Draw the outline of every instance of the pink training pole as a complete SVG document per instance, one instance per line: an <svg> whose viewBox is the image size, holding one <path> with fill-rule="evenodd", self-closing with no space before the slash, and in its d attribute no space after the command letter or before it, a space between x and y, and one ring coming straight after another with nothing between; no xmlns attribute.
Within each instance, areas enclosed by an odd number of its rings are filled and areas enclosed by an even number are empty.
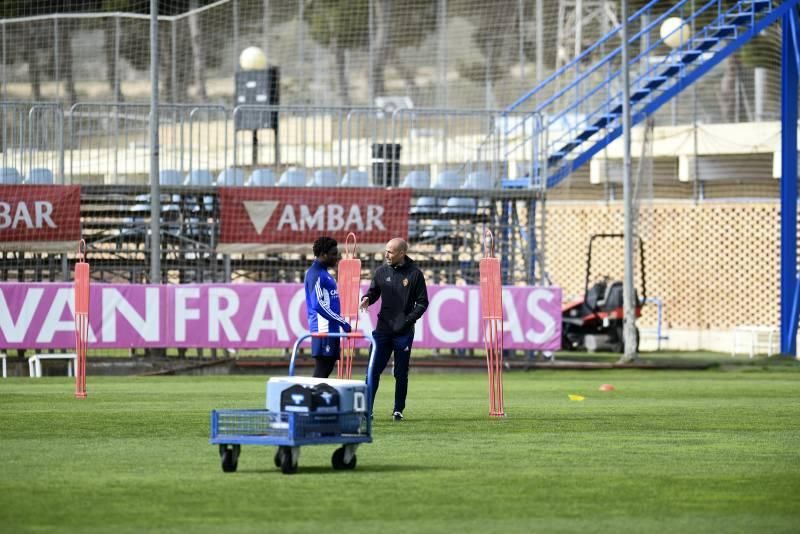
<svg viewBox="0 0 800 534"><path fill-rule="evenodd" d="M351 325L353 331L357 330L361 271L361 260L355 257L356 249L356 236L352 232L347 235L345 246L345 257L340 260L338 266L338 279L337 286L339 291L341 307L341 314ZM337 365L337 378L351 379L352 375L352 366L355 349L355 339L349 336L341 339L341 357ZM352 237L352 249L350 243Z"/></svg>
<svg viewBox="0 0 800 534"><path fill-rule="evenodd" d="M505 417L504 407L502 373L503 367L503 324L502 289L499 258L494 257L493 238L491 231L487 230L485 236L484 245L487 237L490 241L490 247L484 247L484 258L480 260L479 266L480 276L480 289L482 316L484 324L484 339L486 350L489 387L489 415L493 417Z"/></svg>
<svg viewBox="0 0 800 534"><path fill-rule="evenodd" d="M78 261L75 266L74 281L75 328L76 340L76 370L75 374L76 382L75 397L82 399L87 398L86 385L86 358L88 346L90 275L89 264L84 261L85 247L85 241L81 239L79 246Z"/></svg>

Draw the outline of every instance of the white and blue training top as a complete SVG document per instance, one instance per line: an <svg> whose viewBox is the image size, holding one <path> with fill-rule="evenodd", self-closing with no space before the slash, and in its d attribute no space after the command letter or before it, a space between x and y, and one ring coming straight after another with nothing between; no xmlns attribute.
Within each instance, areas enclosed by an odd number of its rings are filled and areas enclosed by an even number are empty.
<svg viewBox="0 0 800 534"><path fill-rule="evenodd" d="M342 325L348 322L340 315L341 311L339 295L336 282L326 269L319 261L315 260L305 275L305 291L309 328L311 332L327 332L334 333L342 331Z"/></svg>

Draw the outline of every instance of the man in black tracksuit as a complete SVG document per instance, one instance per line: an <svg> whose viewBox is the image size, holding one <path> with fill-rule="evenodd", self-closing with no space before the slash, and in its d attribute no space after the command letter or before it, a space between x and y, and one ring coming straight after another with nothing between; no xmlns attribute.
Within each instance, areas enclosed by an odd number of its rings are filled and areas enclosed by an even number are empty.
<svg viewBox="0 0 800 534"><path fill-rule="evenodd" d="M369 289L361 301L360 307L364 311L380 297L381 303L377 326L373 334L375 342L375 361L373 365L372 380L371 403L373 403L379 384L380 376L394 352L395 396L393 414L394 421L402 421L407 393L410 353L414 336L414 325L427 309L428 301L427 290L423 274L413 261L406 255L408 244L400 238L394 238L387 243L385 253L386 263L376 270Z"/></svg>

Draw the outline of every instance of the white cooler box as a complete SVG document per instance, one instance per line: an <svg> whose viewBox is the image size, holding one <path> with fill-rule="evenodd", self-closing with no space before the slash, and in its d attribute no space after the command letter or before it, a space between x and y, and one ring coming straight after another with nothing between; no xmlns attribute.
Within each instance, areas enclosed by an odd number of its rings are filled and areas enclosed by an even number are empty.
<svg viewBox="0 0 800 534"><path fill-rule="evenodd" d="M268 380L266 388L266 408L271 412L277 413L281 411L281 395L284 390L294 385L300 385L310 387L325 383L338 391L339 397L339 411L363 413L367 411L367 386L365 382L357 380L347 380L331 378L327 379L302 376L287 376L283 377L273 377Z"/></svg>

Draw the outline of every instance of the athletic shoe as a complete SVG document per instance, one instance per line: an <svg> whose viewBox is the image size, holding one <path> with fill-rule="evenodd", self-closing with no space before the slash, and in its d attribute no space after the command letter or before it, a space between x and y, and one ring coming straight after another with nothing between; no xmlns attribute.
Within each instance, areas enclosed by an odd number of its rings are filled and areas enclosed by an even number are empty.
<svg viewBox="0 0 800 534"><path fill-rule="evenodd" d="M392 415L394 420L397 421L402 421L404 418L402 412L398 411L394 411Z"/></svg>

